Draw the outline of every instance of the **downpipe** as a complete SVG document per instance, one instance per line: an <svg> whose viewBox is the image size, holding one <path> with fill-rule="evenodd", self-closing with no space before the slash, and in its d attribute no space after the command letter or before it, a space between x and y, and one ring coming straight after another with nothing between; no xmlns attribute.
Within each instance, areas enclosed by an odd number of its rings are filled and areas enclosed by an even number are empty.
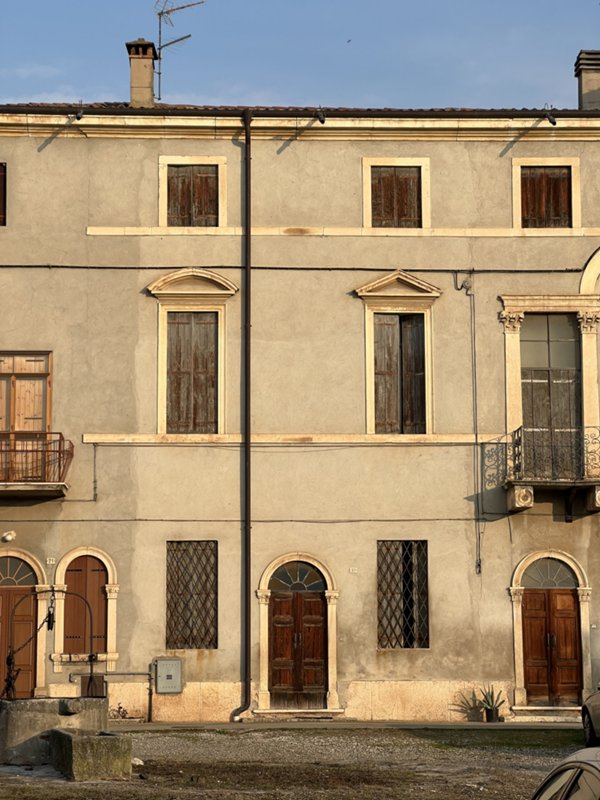
<svg viewBox="0 0 600 800"><path fill-rule="evenodd" d="M243 621L241 636L241 666L243 691L241 705L232 712L231 717L232 722L242 722L241 714L248 710L251 704L251 617L250 598L251 576L251 543L252 519L251 496L251 340L251 270L252 266L251 235L251 201L252 197L251 144L251 133L252 111L246 107L243 116L245 139L245 165L244 266L244 406L244 437L243 441L244 463L243 497L244 517L244 531L242 541L242 557L243 567L241 585L241 614Z"/></svg>

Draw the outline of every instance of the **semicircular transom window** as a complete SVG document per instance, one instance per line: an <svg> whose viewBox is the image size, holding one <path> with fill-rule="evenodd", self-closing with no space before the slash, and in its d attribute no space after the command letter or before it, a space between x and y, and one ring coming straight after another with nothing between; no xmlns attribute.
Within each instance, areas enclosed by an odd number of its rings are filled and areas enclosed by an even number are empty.
<svg viewBox="0 0 600 800"><path fill-rule="evenodd" d="M269 581L269 590L284 591L306 591L317 592L326 590L326 584L323 575L315 567L308 563L303 561L292 561L283 565L276 570Z"/></svg>
<svg viewBox="0 0 600 800"><path fill-rule="evenodd" d="M577 588L578 582L575 573L568 565L558 559L550 558L543 558L538 560L529 566L523 575L522 584L525 588Z"/></svg>
<svg viewBox="0 0 600 800"><path fill-rule="evenodd" d="M37 581L36 575L31 566L21 559L13 556L0 557L0 586L6 587L15 586L32 586L36 585Z"/></svg>

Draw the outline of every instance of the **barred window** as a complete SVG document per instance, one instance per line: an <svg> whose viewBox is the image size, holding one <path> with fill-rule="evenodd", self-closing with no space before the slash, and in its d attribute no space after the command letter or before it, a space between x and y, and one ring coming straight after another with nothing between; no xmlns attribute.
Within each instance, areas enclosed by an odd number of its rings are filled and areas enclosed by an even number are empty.
<svg viewBox="0 0 600 800"><path fill-rule="evenodd" d="M428 587L427 541L418 540L414 541L387 540L378 542L377 559L378 598L378 647L382 649L413 648L429 648Z"/></svg>
<svg viewBox="0 0 600 800"><path fill-rule="evenodd" d="M166 593L166 647L170 649L217 649L217 541L167 541Z"/></svg>

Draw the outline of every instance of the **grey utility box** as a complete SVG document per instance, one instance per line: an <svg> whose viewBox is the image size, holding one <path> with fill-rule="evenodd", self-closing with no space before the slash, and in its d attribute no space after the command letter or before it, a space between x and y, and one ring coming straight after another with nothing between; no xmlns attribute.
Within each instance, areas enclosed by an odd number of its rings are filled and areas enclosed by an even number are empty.
<svg viewBox="0 0 600 800"><path fill-rule="evenodd" d="M178 658L164 658L160 657L155 659L155 690L157 694L177 694L183 692L182 671L182 660Z"/></svg>

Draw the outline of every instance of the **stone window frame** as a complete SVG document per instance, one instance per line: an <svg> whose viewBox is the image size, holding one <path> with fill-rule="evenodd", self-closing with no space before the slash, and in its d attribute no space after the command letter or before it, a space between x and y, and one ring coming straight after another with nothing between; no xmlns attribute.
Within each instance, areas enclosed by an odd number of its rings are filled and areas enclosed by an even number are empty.
<svg viewBox="0 0 600 800"><path fill-rule="evenodd" d="M170 437L185 436L200 440L225 433L226 429L225 408L226 388L225 384L226 368L226 301L238 291L238 287L223 276L205 269L188 268L169 273L150 284L146 290L158 300L158 348L157 405L157 434L167 434L167 368L168 312L216 312L218 320L217 332L217 429L216 434L197 433L187 434L169 434Z"/></svg>
<svg viewBox="0 0 600 800"><path fill-rule="evenodd" d="M365 391L366 434L405 437L433 434L434 424L433 366L433 321L432 306L441 293L438 288L401 270L396 271L356 289L354 293L363 300L365 315ZM375 434L375 378L374 371L375 349L374 316L381 313L398 314L420 314L424 315L425 379L425 434Z"/></svg>
<svg viewBox="0 0 600 800"><path fill-rule="evenodd" d="M368 157L364 156L362 160L363 228L368 228L372 231L393 231L399 233L406 230L409 235L414 235L414 230L431 229L431 199L430 176L430 157ZM409 167L420 167L421 197L421 219L422 223L419 228L373 228L372 221L371 167L386 167L386 166Z"/></svg>
<svg viewBox="0 0 600 800"><path fill-rule="evenodd" d="M581 205L580 157L521 157L512 159L512 224L514 229L518 229L522 235L565 235L565 231L582 228ZM571 167L571 226L567 228L522 228L521 178L521 167L545 167L554 166Z"/></svg>
<svg viewBox="0 0 600 800"><path fill-rule="evenodd" d="M223 156L198 156L162 155L159 158L158 173L158 223L159 227L171 228L168 224L168 167L185 165L194 166L207 166L216 165L218 173L217 181L218 191L218 221L217 228L227 227L227 158ZM194 226L182 226L187 230L206 230L206 227L198 228Z"/></svg>
<svg viewBox="0 0 600 800"><path fill-rule="evenodd" d="M115 671L119 655L117 648L117 601L120 586L117 581L117 573L115 563L107 553L97 548L89 546L75 548L64 555L56 565L54 583L53 587L56 593L56 601L54 639L54 651L49 658L53 662L55 674L63 671L63 664L76 663L88 663L88 653L72 654L64 652L64 610L65 594L67 590L66 579L66 569L72 561L81 556L91 556L97 558L107 568L107 582L105 586L106 591L107 615L106 652L97 654L99 662L105 662L107 672Z"/></svg>
<svg viewBox="0 0 600 800"><path fill-rule="evenodd" d="M504 295L499 298L504 306L499 316L504 328L505 349L506 391L506 431L508 435L523 425L521 382L521 367L520 336L521 324L526 313L566 313L576 314L579 323L581 340L582 420L583 427L600 427L600 417L598 383L598 355L597 330L600 319L600 295L583 295Z"/></svg>

